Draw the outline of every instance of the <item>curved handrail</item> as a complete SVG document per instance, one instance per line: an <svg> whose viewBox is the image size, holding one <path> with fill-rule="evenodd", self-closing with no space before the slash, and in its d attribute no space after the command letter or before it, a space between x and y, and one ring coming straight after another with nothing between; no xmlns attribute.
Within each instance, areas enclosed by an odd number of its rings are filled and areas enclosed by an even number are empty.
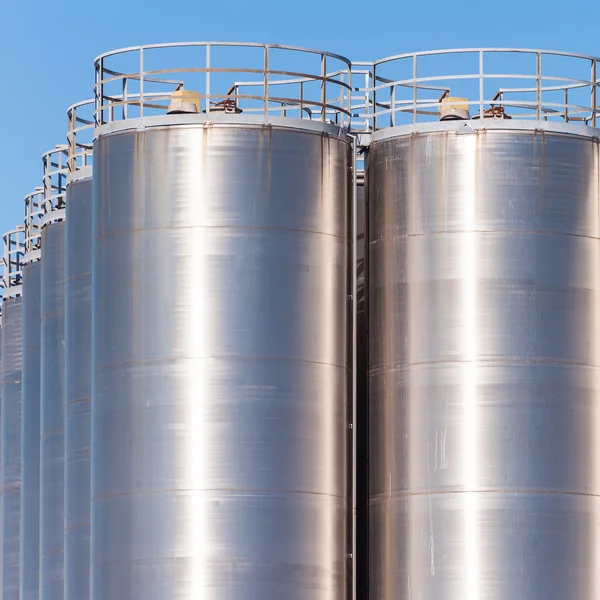
<svg viewBox="0 0 600 600"><path fill-rule="evenodd" d="M600 83L597 57L560 51L516 48L459 48L406 53L387 57L371 62L355 62L352 69L356 72L360 70L369 72L368 82L363 90L365 99L362 106L354 107L360 111L357 116L366 123L366 130L376 130L392 126L440 119L440 107L468 106L470 116L482 119L494 117L546 121L577 121L595 127L600 116L598 89ZM502 54L521 55L532 63L526 68L520 64L514 72L500 73L488 67L489 56ZM531 83L514 85L517 80ZM510 114L504 111L507 107L513 109ZM573 59L565 64L564 58ZM473 59L471 63L465 64L469 58Z"/></svg>
<svg viewBox="0 0 600 600"><path fill-rule="evenodd" d="M51 213L64 210L66 199L66 186L68 170L68 147L65 143L61 145L57 145L42 155L43 171L43 201L42 205L44 216L42 220L42 225L53 220L60 220L59 214L50 217Z"/></svg>
<svg viewBox="0 0 600 600"><path fill-rule="evenodd" d="M235 108L231 111L316 119L349 126L351 113L350 61L337 54L292 46L243 42L178 42L137 46L107 52L95 58L95 122L97 126L114 121L165 113L173 91L183 86L198 93L203 113L223 112L223 103ZM262 64L249 58L233 60L214 51L220 48L232 49L251 48L262 50ZM187 67L174 61L168 62L167 49L202 50L204 54ZM237 86L227 79L235 74L252 74L257 81L249 82L262 87L256 93L240 94ZM132 58L136 61L137 69L119 69L115 61ZM276 59L275 52L285 52L289 68L283 69L274 64ZM314 69L296 67L309 55L315 63ZM284 94L274 92L275 86L286 86Z"/></svg>
<svg viewBox="0 0 600 600"><path fill-rule="evenodd" d="M24 238L25 227L21 224L3 234L3 252L2 265L3 269L2 276L3 298L20 295L21 290L23 261L25 249Z"/></svg>

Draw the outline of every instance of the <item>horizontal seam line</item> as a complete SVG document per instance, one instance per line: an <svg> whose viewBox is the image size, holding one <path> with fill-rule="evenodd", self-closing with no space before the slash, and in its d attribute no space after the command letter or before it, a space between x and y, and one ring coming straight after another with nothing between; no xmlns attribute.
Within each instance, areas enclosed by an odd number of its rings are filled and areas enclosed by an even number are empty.
<svg viewBox="0 0 600 600"><path fill-rule="evenodd" d="M162 363L170 363L182 360L189 361L196 360L219 359L248 360L268 361L291 362L295 362L305 364L313 364L332 367L343 370L348 370L349 366L317 361L313 361L293 358L277 357L249 356L245 356L241 355L237 356L228 355L220 356L212 355L210 356L202 356L192 357L188 356L182 357L148 359L132 360L127 360L118 362L98 364L96 368L101 369L121 365Z"/></svg>
<svg viewBox="0 0 600 600"><path fill-rule="evenodd" d="M90 527L91 523L92 522L87 522L74 524L66 527L64 529L65 532L76 529L86 527Z"/></svg>
<svg viewBox="0 0 600 600"><path fill-rule="evenodd" d="M53 317L63 316L64 314L64 310L60 310L60 311L49 312L43 313L41 314L41 318L40 320L42 324L46 320Z"/></svg>
<svg viewBox="0 0 600 600"><path fill-rule="evenodd" d="M40 437L41 440L52 437L64 435L64 430L59 430L55 431L43 434Z"/></svg>
<svg viewBox="0 0 600 600"><path fill-rule="evenodd" d="M80 280L80 279L91 278L92 274L91 272L87 272L85 273L80 275L76 275L65 279L65 284L66 284L70 282Z"/></svg>
<svg viewBox="0 0 600 600"><path fill-rule="evenodd" d="M370 496L369 502L376 502L391 498L404 498L421 496L425 497L429 496L463 494L510 494L566 496L587 497L600 498L600 493L596 494L579 492L574 492L551 490L520 489L516 488L495 488L493 489L455 490L445 490L433 492L401 492L383 493L376 495Z"/></svg>
<svg viewBox="0 0 600 600"><path fill-rule="evenodd" d="M307 233L313 235L321 235L349 242L349 238L330 233L323 232L305 229L265 226L254 226L210 225L183 225L179 226L174 226L147 228L140 228L123 230L96 236L96 239L102 239L139 232L152 231L172 231L198 229L216 230L215 229L229 230L272 231L277 231Z"/></svg>
<svg viewBox="0 0 600 600"><path fill-rule="evenodd" d="M502 366L508 364L545 364L554 365L577 366L593 368L598 368L600 365L580 362L543 359L540 360L515 358L516 359L508 359L500 360L496 359L482 360L448 360L430 361L412 362L396 367L373 367L369 369L369 375L405 371L415 366L435 365L472 364L480 364L484 366Z"/></svg>
<svg viewBox="0 0 600 600"><path fill-rule="evenodd" d="M201 493L224 492L253 493L271 495L282 494L286 494L290 495L295 494L310 495L347 500L346 496L316 492L293 490L271 490L247 488L213 488L209 489L191 488L187 489L172 489L154 490L135 492L126 492L96 496L91 498L91 502L99 500L127 496L137 496L149 494L182 493L196 492Z"/></svg>
<svg viewBox="0 0 600 600"><path fill-rule="evenodd" d="M394 235L375 239L369 242L369 245L374 244L378 244L386 241L398 239L404 239L416 237L424 237L438 235L458 235L472 233L483 233L504 234L508 233L522 235L532 234L541 235L558 236L582 238L598 241L600 238L590 235L570 233L557 231L535 230L490 229L467 229L469 230L449 231L436 231L421 233Z"/></svg>
<svg viewBox="0 0 600 600"><path fill-rule="evenodd" d="M65 407L67 407L75 404L84 402L89 401L91 401L91 396L87 396L85 397L76 399L65 403Z"/></svg>

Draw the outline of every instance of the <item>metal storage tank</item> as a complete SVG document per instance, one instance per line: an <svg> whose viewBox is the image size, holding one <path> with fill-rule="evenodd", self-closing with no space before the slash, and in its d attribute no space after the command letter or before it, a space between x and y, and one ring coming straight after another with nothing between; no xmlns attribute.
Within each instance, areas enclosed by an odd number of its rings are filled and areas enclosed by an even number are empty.
<svg viewBox="0 0 600 600"><path fill-rule="evenodd" d="M41 600L63 600L64 578L64 376L65 346L64 329L65 193L67 170L67 146L58 146L43 155L44 171L44 188L43 215L41 223L41 243L43 250L43 258L41 268L41 430L40 453L40 570L39 595Z"/></svg>
<svg viewBox="0 0 600 600"><path fill-rule="evenodd" d="M409 99L402 98L400 86L379 86L376 99L380 114L368 153L368 270L370 427L370 600L424 599L431 600L565 600L594 600L600 597L600 371L600 335L599 160L596 97L596 58L571 56L566 71L563 54L519 51L518 89L493 72L498 51L475 50L477 69L454 79L435 75L434 58L441 58L440 74L451 59L455 74L470 55L467 51L421 53L378 62L375 70L389 81L396 81L390 69L405 60L418 75L428 69L425 81L415 78L407 83ZM462 82L475 82L475 93L463 92ZM433 88L443 97L431 100Z"/></svg>
<svg viewBox="0 0 600 600"><path fill-rule="evenodd" d="M197 64L209 69L193 84L179 64L161 67L161 77L182 79L187 89L174 92L169 111L151 108L160 104L155 75L152 94L130 97L124 107L110 104L126 81L140 81L140 90L150 89L144 78L156 70L162 47L130 49L146 72L122 77L112 74L119 52L96 59L96 104L98 124L94 146L94 197L92 455L92 600L110 598L248 600L340 600L350 589L349 483L351 428L350 360L351 272L350 222L352 147L346 131L349 88L342 73L326 75L349 67L345 59L324 53L248 44L220 53L221 44L190 44L186 50L203 52ZM265 57L260 73L219 60L241 49ZM239 90L234 72L257 79L253 89ZM285 75L297 60L304 60L305 80ZM308 63L314 59L316 74L311 76ZM194 89L206 100L201 108Z"/></svg>
<svg viewBox="0 0 600 600"><path fill-rule="evenodd" d="M39 187L25 197L25 252L22 271L23 308L22 385L22 411L21 446L22 469L21 476L21 508L20 531L21 545L20 588L21 600L37 600L39 596L39 524L40 502L40 378L41 282L41 273L40 220L42 216L43 188Z"/></svg>
<svg viewBox="0 0 600 600"><path fill-rule="evenodd" d="M5 600L18 600L19 596L20 534L19 530L21 498L21 413L22 325L21 271L23 255L24 229L22 225L4 234L2 319L1 380L0 392L1 398L1 462L0 473L1 485L0 518L2 535L1 560L1 597Z"/></svg>
<svg viewBox="0 0 600 600"><path fill-rule="evenodd" d="M364 169L357 172L356 189L356 224L357 228L356 243L356 274L357 278L356 295L357 302L356 327L356 429L355 435L356 443L355 472L356 488L356 539L357 565L355 598L366 599L368 591L368 484L368 340L365 283L365 248L366 206Z"/></svg>
<svg viewBox="0 0 600 600"><path fill-rule="evenodd" d="M92 195L91 162L94 102L88 101L71 106L69 111L67 199L66 203L65 280L65 445L65 600L86 600L90 595L90 522L91 400L91 323L92 279L91 275L92 255Z"/></svg>

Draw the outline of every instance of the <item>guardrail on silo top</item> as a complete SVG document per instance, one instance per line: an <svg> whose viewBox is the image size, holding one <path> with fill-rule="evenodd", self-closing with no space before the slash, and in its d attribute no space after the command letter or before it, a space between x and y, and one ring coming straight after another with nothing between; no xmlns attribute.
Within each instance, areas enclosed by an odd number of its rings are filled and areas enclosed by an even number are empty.
<svg viewBox="0 0 600 600"><path fill-rule="evenodd" d="M43 215L43 203L44 191L43 187L36 187L32 192L25 197L24 241L25 247L25 263L32 262L40 259L41 239L41 222Z"/></svg>
<svg viewBox="0 0 600 600"><path fill-rule="evenodd" d="M93 151L93 134L95 123L94 119L95 99L90 99L71 105L67 110L68 127L67 138L67 161L68 173L73 173L81 169L92 165Z"/></svg>
<svg viewBox="0 0 600 600"><path fill-rule="evenodd" d="M207 42L190 42L139 46L117 50L100 55L95 61L95 120L97 127L114 121L165 114L174 91L189 90L198 94L197 112L210 113L240 113L255 115L292 117L327 122L346 127L350 125L351 109L351 64L349 60L336 54L296 47L251 43Z"/></svg>
<svg viewBox="0 0 600 600"><path fill-rule="evenodd" d="M3 236L3 254L2 265L3 269L2 276L3 298L21 296L22 275L22 271L25 246L25 230L24 225L19 225L13 229L7 232Z"/></svg>
<svg viewBox="0 0 600 600"><path fill-rule="evenodd" d="M353 71L368 71L369 88L362 90L363 110L356 111L355 120L365 123L365 131L375 131L383 128L457 118L482 119L509 119L575 123L596 127L599 121L598 88L599 82L598 57L562 52L531 49L489 48L424 51L388 57L371 63L357 62L353 64Z"/></svg>
<svg viewBox="0 0 600 600"><path fill-rule="evenodd" d="M58 145L42 155L43 169L43 216L40 223L42 227L50 223L60 221L64 219L64 211L66 203L66 189L68 169L68 145Z"/></svg>

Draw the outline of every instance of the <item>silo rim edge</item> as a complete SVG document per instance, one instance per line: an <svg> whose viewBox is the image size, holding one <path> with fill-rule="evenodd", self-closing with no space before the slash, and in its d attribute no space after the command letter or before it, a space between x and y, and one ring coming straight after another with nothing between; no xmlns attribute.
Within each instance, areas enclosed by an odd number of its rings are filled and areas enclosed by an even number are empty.
<svg viewBox="0 0 600 600"><path fill-rule="evenodd" d="M555 134L569 135L591 139L600 139L600 129L584 125L565 123L530 120L517 121L493 120L484 121L476 120L453 121L411 124L385 128L372 133L369 138L371 143L382 141L393 138L417 134L454 133L460 136L478 132L494 131L531 133L540 132Z"/></svg>
<svg viewBox="0 0 600 600"><path fill-rule="evenodd" d="M196 127L201 126L205 128L217 127L222 128L257 128L261 127L300 131L307 133L326 134L344 141L351 142L351 132L344 126L315 121L285 117L276 117L228 115L224 116L188 114L179 114L177 115L162 115L116 121L97 127L94 133L94 140L105 135L134 130L143 131L147 129L171 127Z"/></svg>

